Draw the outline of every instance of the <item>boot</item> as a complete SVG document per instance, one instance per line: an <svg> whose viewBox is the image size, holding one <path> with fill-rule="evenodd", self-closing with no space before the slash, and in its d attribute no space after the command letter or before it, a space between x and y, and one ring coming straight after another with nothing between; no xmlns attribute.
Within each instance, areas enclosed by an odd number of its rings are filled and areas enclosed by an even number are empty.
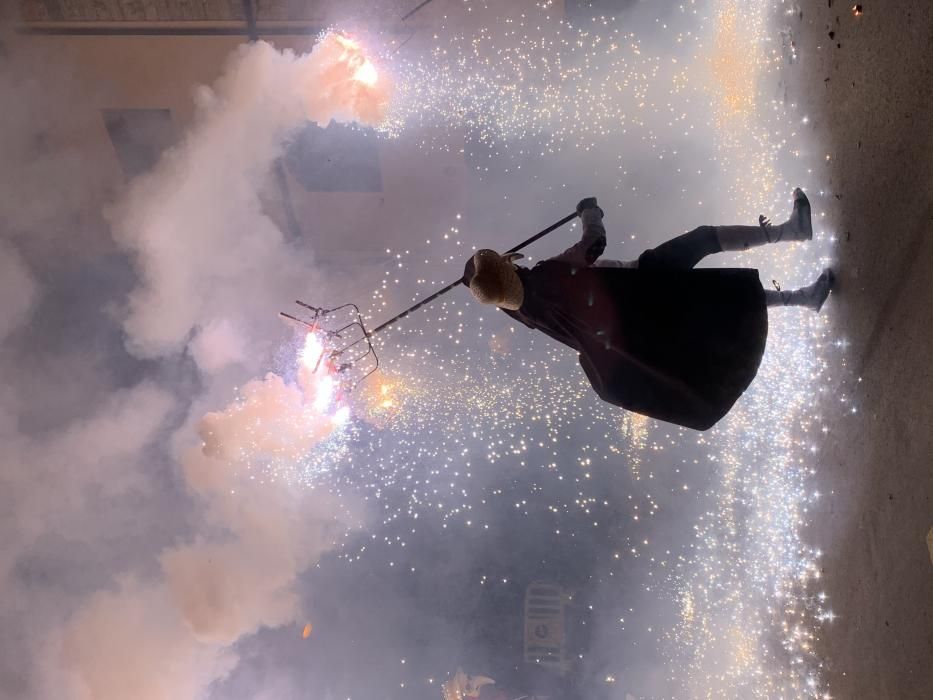
<svg viewBox="0 0 933 700"><path fill-rule="evenodd" d="M804 241L812 239L811 209L808 199L800 188L795 188L794 193L794 204L791 217L784 223L774 227L766 216L759 216L759 226L723 226L715 227L720 246L723 251L742 251L752 247L784 241Z"/></svg>
<svg viewBox="0 0 933 700"><path fill-rule="evenodd" d="M818 313L829 295L835 280L832 270L826 268L812 285L796 290L785 291L773 290L765 290L766 306L805 306Z"/></svg>

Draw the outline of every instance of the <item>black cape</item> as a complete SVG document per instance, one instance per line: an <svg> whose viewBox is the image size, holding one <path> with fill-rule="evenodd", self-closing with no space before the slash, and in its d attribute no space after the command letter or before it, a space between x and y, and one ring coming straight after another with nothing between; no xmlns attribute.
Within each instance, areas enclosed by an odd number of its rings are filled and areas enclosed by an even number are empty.
<svg viewBox="0 0 933 700"><path fill-rule="evenodd" d="M524 301L519 311L505 311L510 316L576 350L584 372L598 395L605 401L649 417L698 430L708 429L725 416L754 378L764 352L768 325L764 293L756 270L711 268L680 270L642 264L639 268L579 267L562 261L546 260L531 269L517 268L524 286Z"/></svg>

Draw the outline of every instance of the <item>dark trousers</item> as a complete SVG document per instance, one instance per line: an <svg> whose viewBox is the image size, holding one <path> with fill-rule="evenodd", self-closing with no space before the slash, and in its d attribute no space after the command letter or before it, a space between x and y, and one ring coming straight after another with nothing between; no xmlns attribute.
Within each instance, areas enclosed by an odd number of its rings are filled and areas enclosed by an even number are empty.
<svg viewBox="0 0 933 700"><path fill-rule="evenodd" d="M708 255L722 251L714 226L701 226L644 252L639 258L639 269L679 269L684 270L693 268L698 262Z"/></svg>

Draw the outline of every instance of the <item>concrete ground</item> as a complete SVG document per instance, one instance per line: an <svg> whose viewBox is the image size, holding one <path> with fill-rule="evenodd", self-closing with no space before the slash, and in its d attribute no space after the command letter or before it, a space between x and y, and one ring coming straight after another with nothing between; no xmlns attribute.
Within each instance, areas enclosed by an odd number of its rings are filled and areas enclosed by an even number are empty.
<svg viewBox="0 0 933 700"><path fill-rule="evenodd" d="M933 699L933 566L924 537L933 525L933 168L933 3L929 0L868 0L857 17L853 0L814 0L798 3L801 12L790 23L801 60L788 68L790 90L811 110L816 140L830 157L821 179L832 194L827 212L838 234L838 289L828 303L837 336L848 340L848 370L834 377L825 410L830 431L824 443L818 481L825 498L807 539L823 548L824 585L837 619L825 628L821 641L831 695L836 698L918 700ZM836 399L843 393L850 395L859 412L854 415Z"/></svg>

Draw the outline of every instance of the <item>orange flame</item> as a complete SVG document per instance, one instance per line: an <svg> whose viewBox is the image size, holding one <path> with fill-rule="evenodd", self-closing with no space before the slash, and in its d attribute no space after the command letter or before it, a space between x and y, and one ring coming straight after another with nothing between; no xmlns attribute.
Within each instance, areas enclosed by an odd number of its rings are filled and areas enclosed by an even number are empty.
<svg viewBox="0 0 933 700"><path fill-rule="evenodd" d="M262 455L292 458L301 456L349 419L349 407L343 403L333 365L326 359L320 339L312 332L307 334L304 345L299 353L297 382L293 383L271 372L264 379L251 381L241 389L239 398L220 412L208 412L200 421L198 430L203 442L202 449L207 456L219 457L239 455L247 458Z"/></svg>
<svg viewBox="0 0 933 700"><path fill-rule="evenodd" d="M379 427L384 427L397 417L404 408L407 400L412 392L412 388L402 381L402 377L386 377L383 373L378 373L367 380L356 394L354 404L354 414Z"/></svg>
<svg viewBox="0 0 933 700"><path fill-rule="evenodd" d="M322 38L312 54L314 71L309 77L307 95L307 110L309 119L323 125L333 118L343 121L351 120L370 125L379 124L385 117L390 100L391 86L387 77L379 72L373 62L368 58L362 45L356 40L338 33L329 33Z"/></svg>

